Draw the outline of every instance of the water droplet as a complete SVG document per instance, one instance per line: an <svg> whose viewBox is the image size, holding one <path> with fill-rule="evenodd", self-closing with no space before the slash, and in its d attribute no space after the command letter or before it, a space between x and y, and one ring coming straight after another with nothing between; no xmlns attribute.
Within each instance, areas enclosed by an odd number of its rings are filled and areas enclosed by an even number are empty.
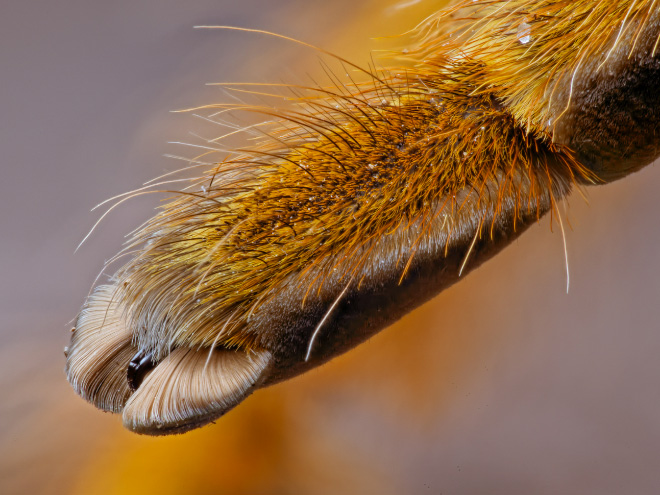
<svg viewBox="0 0 660 495"><path fill-rule="evenodd" d="M519 25L517 33L517 37L519 42L524 45L531 41L531 26L525 22L524 22Z"/></svg>

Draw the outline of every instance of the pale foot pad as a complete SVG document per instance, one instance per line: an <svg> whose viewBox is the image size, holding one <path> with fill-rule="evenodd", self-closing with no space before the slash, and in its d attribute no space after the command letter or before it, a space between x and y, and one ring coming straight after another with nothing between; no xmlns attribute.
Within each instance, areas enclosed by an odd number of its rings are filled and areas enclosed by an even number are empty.
<svg viewBox="0 0 660 495"><path fill-rule="evenodd" d="M126 401L131 393L126 377L126 365L137 350L131 343L131 335L121 320L121 311L116 300L113 286L100 286L89 298L78 318L67 356L66 372L68 380L79 395L102 410L114 412L121 412Z"/></svg>
<svg viewBox="0 0 660 495"><path fill-rule="evenodd" d="M218 349L211 351L205 349L177 348L161 362L147 376L125 405L123 412L123 421L125 427L138 433L157 435L181 433L208 423L221 416L240 402L252 392L254 384L269 362L272 355L266 351L247 353L240 350L228 350Z"/></svg>

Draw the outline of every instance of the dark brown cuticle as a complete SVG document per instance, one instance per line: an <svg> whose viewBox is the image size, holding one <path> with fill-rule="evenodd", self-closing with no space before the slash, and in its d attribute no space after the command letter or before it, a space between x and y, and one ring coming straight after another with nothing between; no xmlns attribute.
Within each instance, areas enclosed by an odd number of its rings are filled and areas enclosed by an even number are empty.
<svg viewBox="0 0 660 495"><path fill-rule="evenodd" d="M153 369L156 364L153 359L153 353L148 353L142 348L131 360L128 365L127 372L127 379L129 386L132 391L136 391L144 379L147 373Z"/></svg>

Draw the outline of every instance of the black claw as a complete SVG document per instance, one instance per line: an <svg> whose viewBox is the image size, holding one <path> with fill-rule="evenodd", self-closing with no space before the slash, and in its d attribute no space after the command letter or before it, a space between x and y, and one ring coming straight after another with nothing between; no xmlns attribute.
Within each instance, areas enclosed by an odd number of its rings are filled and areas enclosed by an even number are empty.
<svg viewBox="0 0 660 495"><path fill-rule="evenodd" d="M132 391L136 391L149 371L153 369L157 363L153 359L153 353L148 353L142 348L132 359L128 364L127 373L127 379L129 387Z"/></svg>

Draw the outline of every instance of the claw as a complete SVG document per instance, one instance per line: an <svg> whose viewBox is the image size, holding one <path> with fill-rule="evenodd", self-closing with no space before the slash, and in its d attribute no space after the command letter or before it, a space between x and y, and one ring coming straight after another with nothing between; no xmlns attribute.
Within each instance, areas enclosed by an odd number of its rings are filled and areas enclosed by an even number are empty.
<svg viewBox="0 0 660 495"><path fill-rule="evenodd" d="M147 373L153 369L157 363L153 359L153 353L151 352L147 353L144 349L142 349L136 353L129 363L127 369L127 379L129 387L133 392L137 390L144 379Z"/></svg>

